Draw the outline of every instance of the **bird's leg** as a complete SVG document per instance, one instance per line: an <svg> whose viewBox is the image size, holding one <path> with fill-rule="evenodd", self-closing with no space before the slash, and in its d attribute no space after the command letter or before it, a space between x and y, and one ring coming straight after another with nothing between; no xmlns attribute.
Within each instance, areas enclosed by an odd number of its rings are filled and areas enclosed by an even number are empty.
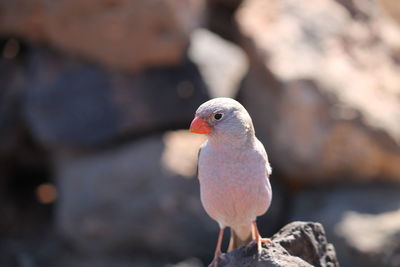
<svg viewBox="0 0 400 267"><path fill-rule="evenodd" d="M253 233L255 236L255 242L257 245L257 249L258 253L260 253L262 249L262 243L271 244L271 240L268 238L262 238L260 234L259 233L257 226L256 221L253 221L252 223Z"/></svg>
<svg viewBox="0 0 400 267"><path fill-rule="evenodd" d="M221 248L222 241L224 232L224 228L221 228L218 237L217 245L216 247L213 261L210 263L209 267L218 267L220 256L222 255Z"/></svg>

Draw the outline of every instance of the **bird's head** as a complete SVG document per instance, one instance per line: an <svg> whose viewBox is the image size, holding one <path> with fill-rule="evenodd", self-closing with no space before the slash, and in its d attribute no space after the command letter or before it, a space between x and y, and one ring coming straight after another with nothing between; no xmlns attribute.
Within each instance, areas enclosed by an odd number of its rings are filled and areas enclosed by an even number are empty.
<svg viewBox="0 0 400 267"><path fill-rule="evenodd" d="M230 98L224 98L215 98L204 103L197 109L195 116L190 126L190 131L194 133L205 134L212 136L237 137L241 137L249 134L250 133L254 134L254 130L251 118L245 108L238 102Z"/></svg>

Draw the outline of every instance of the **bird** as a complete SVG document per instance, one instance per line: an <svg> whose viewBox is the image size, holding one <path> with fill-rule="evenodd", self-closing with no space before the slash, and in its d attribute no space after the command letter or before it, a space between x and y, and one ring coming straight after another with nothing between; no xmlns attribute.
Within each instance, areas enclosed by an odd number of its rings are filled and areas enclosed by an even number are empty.
<svg viewBox="0 0 400 267"><path fill-rule="evenodd" d="M264 214L269 209L272 199L272 190L269 179L272 171L265 148L255 135L255 131L251 117L245 108L237 101L231 98L223 97L218 97L201 104L196 111L189 129L192 133L203 134L208 137L200 148L198 160L198 176L200 187L200 196L201 202L207 214L218 223L220 230L213 260L209 266L217 267L222 255L221 246L225 228L229 227L232 231L228 248L228 252L240 246L255 242L257 246L257 251L260 252L262 248L262 243L270 244L270 239L261 237L256 223L256 218Z"/></svg>

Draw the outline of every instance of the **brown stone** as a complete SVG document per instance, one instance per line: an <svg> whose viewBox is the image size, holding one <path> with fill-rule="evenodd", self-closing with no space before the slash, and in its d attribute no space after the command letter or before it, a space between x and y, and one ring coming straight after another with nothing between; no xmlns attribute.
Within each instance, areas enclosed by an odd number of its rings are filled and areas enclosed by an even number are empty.
<svg viewBox="0 0 400 267"><path fill-rule="evenodd" d="M370 8L355 9L355 16L341 4L335 1L313 1L307 4L302 1L271 1L249 0L244 2L236 16L240 29L244 36L243 45L246 49L252 62L250 72L244 83L244 87L241 93L242 100L254 119L257 132L266 144L274 167L290 180L300 183L314 181L331 180L340 180L346 177L362 180L380 179L400 181L400 97L400 67L394 56L395 49L381 30L385 25L380 18L380 13L373 12L374 4L361 1Z"/></svg>
<svg viewBox="0 0 400 267"><path fill-rule="evenodd" d="M181 61L188 43L191 30L200 23L203 10L203 0L173 0L161 1L157 0L143 1L110 0L66 1L30 1L23 0L19 1L0 1L0 34L17 35L27 39L51 45L69 53L76 54L91 60L99 62L112 67L129 70L137 70L152 66L175 64Z"/></svg>

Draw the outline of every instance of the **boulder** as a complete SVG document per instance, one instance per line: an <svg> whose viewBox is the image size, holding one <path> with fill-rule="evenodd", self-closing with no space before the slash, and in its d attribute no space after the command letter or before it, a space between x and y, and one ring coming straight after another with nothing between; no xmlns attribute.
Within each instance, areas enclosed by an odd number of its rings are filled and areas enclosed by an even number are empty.
<svg viewBox="0 0 400 267"><path fill-rule="evenodd" d="M0 40L0 49L3 53L3 57L0 61L0 82L1 86L0 91L0 156L3 154L7 154L16 149L20 142L21 142L20 137L23 132L24 123L22 122L21 109L21 104L26 82L26 76L24 72L24 65L26 62L20 52L22 46L19 40L13 38L9 38L4 40Z"/></svg>
<svg viewBox="0 0 400 267"><path fill-rule="evenodd" d="M340 239L337 246L341 246L344 253L343 255L348 266L372 266L393 267L400 266L400 210L382 213L376 215L368 214L364 214L356 212L349 212L345 214L336 229L337 234Z"/></svg>
<svg viewBox="0 0 400 267"><path fill-rule="evenodd" d="M398 1L394 0L378 0L379 5L380 3L381 8L383 8L388 15L400 25L400 4Z"/></svg>
<svg viewBox="0 0 400 267"><path fill-rule="evenodd" d="M241 6L236 15L236 20L243 35L242 44L250 58L250 71L244 82L240 94L240 98L253 117L258 136L264 141L274 167L280 173L295 186L307 183L321 183L346 180L369 181L373 180L400 181L400 112L400 75L400 66L395 55L395 48L387 39L385 24L380 18L382 14L378 12L373 1L350 1L358 4L347 10L347 1L315 0L306 3L300 0L246 0Z"/></svg>
<svg viewBox="0 0 400 267"><path fill-rule="evenodd" d="M21 235L35 232L50 218L51 206L41 204L38 200L37 189L39 185L49 182L48 163L48 153L34 143L31 138L22 114L21 108L26 90L27 75L26 70L26 46L21 40L13 38L0 39L0 152L0 213L3 217L0 221L0 236L4 238L15 235ZM10 266L1 263L0 266Z"/></svg>
<svg viewBox="0 0 400 267"><path fill-rule="evenodd" d="M320 267L338 267L339 264L336 258L335 250L332 244L328 243L322 225L318 223L308 222L292 222L284 227L271 238L271 245L264 246L258 256L257 253L257 247L255 243L245 246L243 246L224 255L220 265L222 267L238 266L277 267L309 267L313 266Z"/></svg>
<svg viewBox="0 0 400 267"><path fill-rule="evenodd" d="M384 245L392 242L390 238L383 240L384 237L396 229L388 227L386 232L382 229L393 224L397 226L400 222L394 212L400 208L400 204L399 186L375 184L360 186L344 186L335 188L321 187L306 190L296 195L292 200L293 205L291 212L290 220L311 220L320 222L324 225L327 236L336 247L338 258L342 266L381 266L380 264L372 265L364 265L360 262L368 262L368 257L375 257L370 253L361 254L364 246L373 243L382 249L376 251L379 256L382 263L383 256L388 254L392 255L390 259L395 259L394 246L387 250L383 249ZM394 216L382 216L379 214L391 214ZM365 222L361 223L361 218L365 218ZM382 238L374 240L376 235ZM370 246L369 250L370 252L374 249ZM393 266L391 265L381 265L384 266Z"/></svg>
<svg viewBox="0 0 400 267"><path fill-rule="evenodd" d="M47 147L55 148L64 147L96 147L166 129L172 129L189 125L195 110L202 103L208 99L206 87L196 66L188 60L180 66L161 68L153 68L138 74L132 74L112 71L97 65L81 61L44 48L34 48L30 54L27 87L23 109L23 113L33 137Z"/></svg>
<svg viewBox="0 0 400 267"><path fill-rule="evenodd" d="M189 58L197 65L209 89L210 96L215 97L234 97L236 96L241 83L248 70L248 62L247 57L242 48L235 44L222 38L206 29L196 29L191 36L191 44L188 51Z"/></svg>
<svg viewBox="0 0 400 267"><path fill-rule="evenodd" d="M1 1L0 6L1 13L0 20L0 34L18 36L22 37L28 40L52 46L70 54L75 54L111 67L132 71L142 70L148 67L178 64L183 59L191 30L195 28L201 23L204 10L203 0L175 0L161 1L156 0L134 1L113 0L63 1L48 1L44 0L36 1L22 0L24 1Z"/></svg>
<svg viewBox="0 0 400 267"><path fill-rule="evenodd" d="M214 246L213 238L216 238L217 224L208 218L200 202L198 182L195 178L197 150L202 141L198 135L190 134L188 138L182 138L185 143L185 152L172 153L169 143L172 137L167 134L150 136L120 147L91 154L65 152L59 151L56 156L55 175L60 197L56 211L56 230L71 247L88 257L99 254L106 255L141 255L150 252L159 258L182 259L196 255L208 255L210 247ZM183 166L175 167L180 158L187 161ZM169 159L172 155L178 159Z"/></svg>
<svg viewBox="0 0 400 267"><path fill-rule="evenodd" d="M234 20L234 15L237 9L244 0L207 0L207 15L206 20L207 24L207 28L211 30L219 35L224 38L233 41L237 41L240 35L238 31L237 26Z"/></svg>

